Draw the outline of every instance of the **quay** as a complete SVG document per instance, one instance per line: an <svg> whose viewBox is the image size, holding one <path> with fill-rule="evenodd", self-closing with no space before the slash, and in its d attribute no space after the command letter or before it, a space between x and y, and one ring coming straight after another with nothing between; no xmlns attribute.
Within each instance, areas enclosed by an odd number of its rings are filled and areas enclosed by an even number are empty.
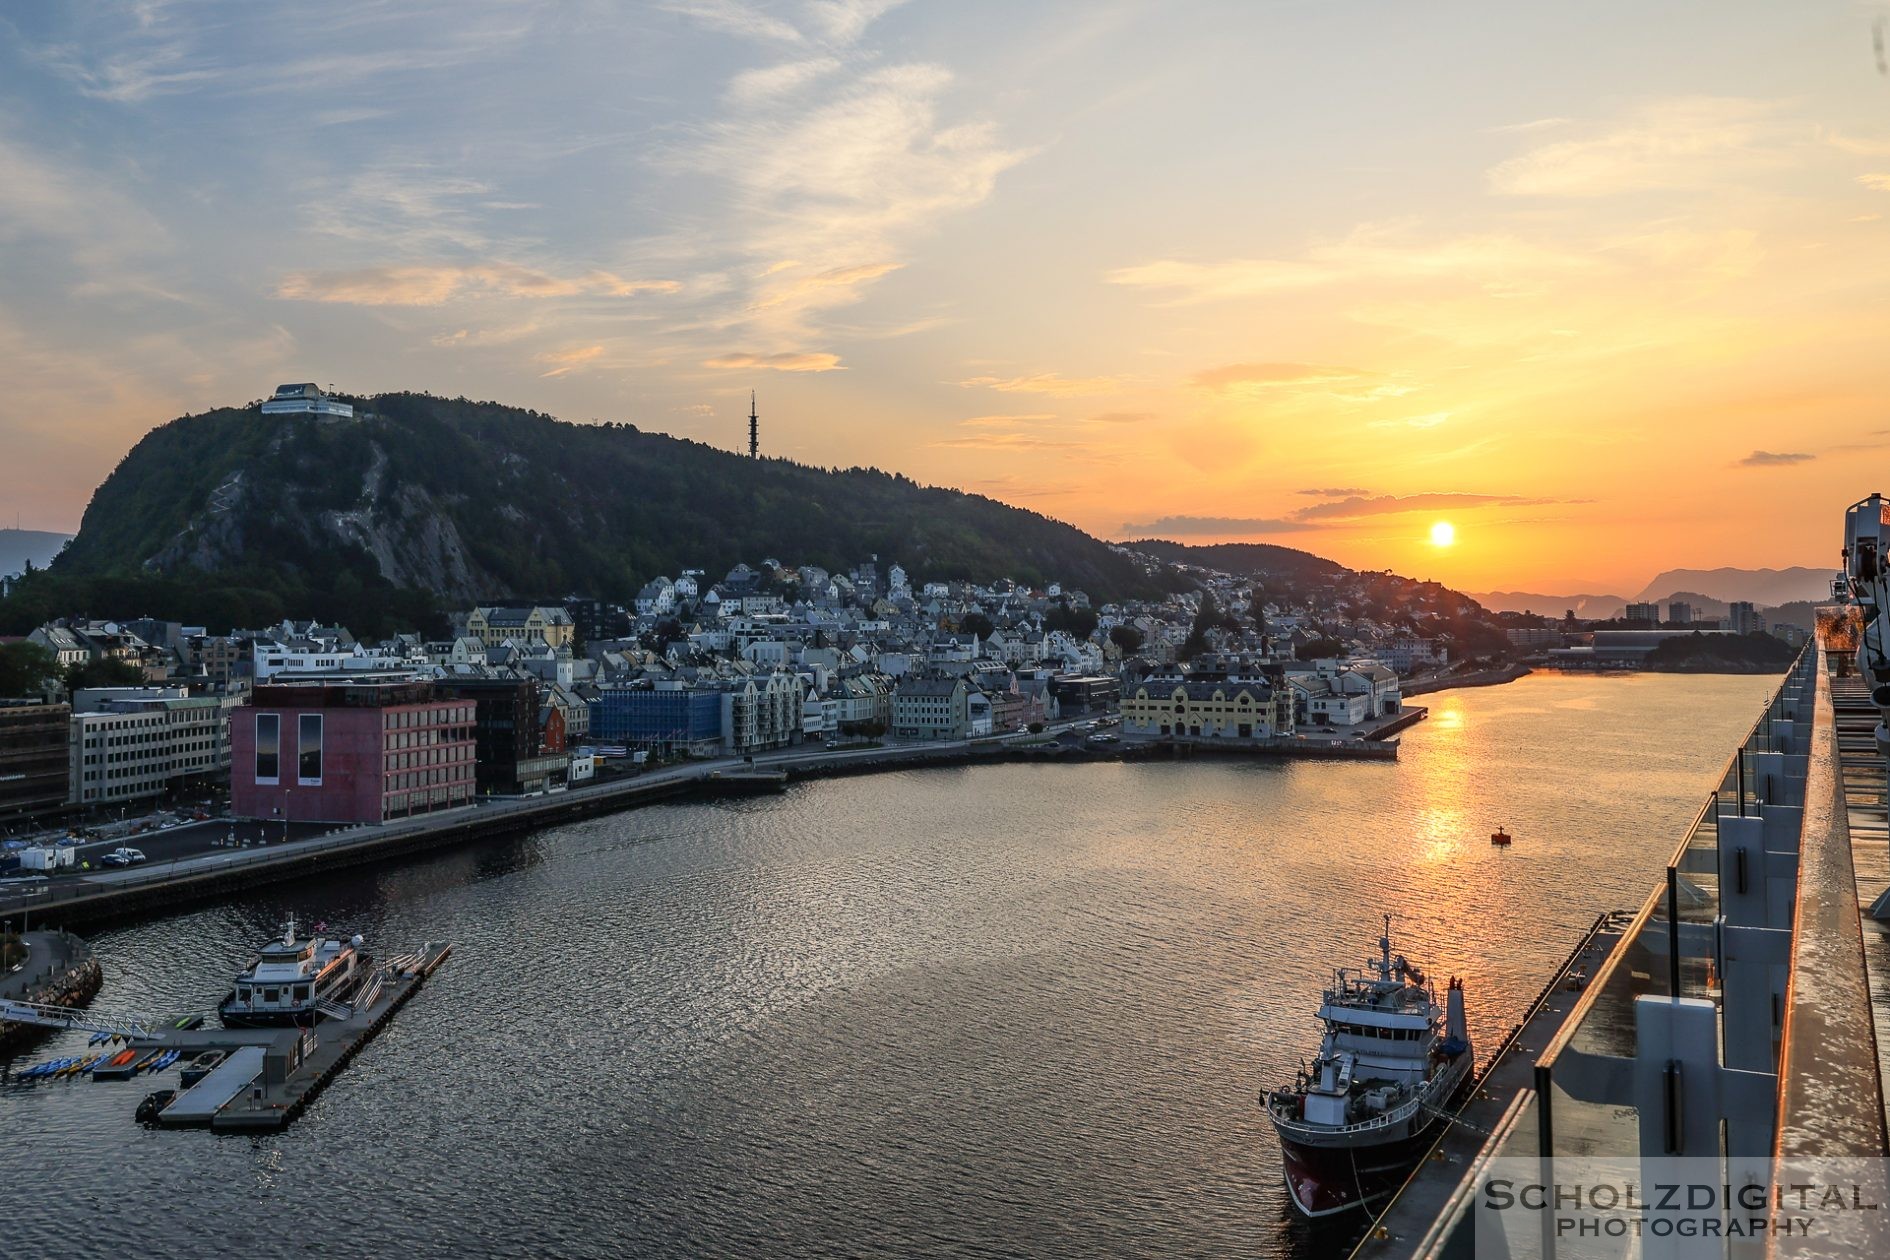
<svg viewBox="0 0 1890 1260"><path fill-rule="evenodd" d="M53 915L68 926L106 921L212 899L255 887L398 858L439 847L510 835L680 797L780 791L794 781L894 770L1059 759L1092 761L1149 755L1146 746L1127 740L1105 749L1059 743L1055 736L1074 734L1075 721L1045 733L866 747L792 749L747 759L724 758L664 768L621 779L524 798L489 799L450 809L237 848L219 848L142 867L95 871L40 881L28 891L0 893L0 920L11 915ZM1399 742L1386 736L1427 716L1423 706L1407 706L1403 712L1349 732L1252 742L1254 748L1215 747L1208 740L1175 752L1379 761L1396 760ZM216 830L229 828L229 820L218 820Z"/></svg>
<svg viewBox="0 0 1890 1260"><path fill-rule="evenodd" d="M1585 986L1620 941L1631 913L1617 911L1600 914L1557 968L1477 1074L1470 1095L1449 1117L1436 1141L1372 1224L1352 1253L1353 1260L1383 1260L1412 1254L1412 1244L1447 1216L1446 1208L1467 1182L1440 1175L1476 1168L1488 1138L1509 1120L1513 1111L1528 1104L1538 1059L1572 1013Z"/></svg>
<svg viewBox="0 0 1890 1260"><path fill-rule="evenodd" d="M83 1006L95 996L102 983L102 970L86 942L66 931L28 931L19 938L26 951L25 959L9 970L0 969L0 1003L12 1002L73 1008ZM6 1054L45 1031L39 1025L0 1019L0 1055Z"/></svg>
<svg viewBox="0 0 1890 1260"><path fill-rule="evenodd" d="M132 1040L133 1049L177 1050L187 1057L209 1050L225 1050L229 1057L195 1085L181 1093L157 1114L157 1123L165 1127L207 1127L216 1131L275 1131L287 1126L381 1029L453 952L451 945L430 945L392 960L370 977L353 1003L318 1020L309 1028L166 1031Z"/></svg>
<svg viewBox="0 0 1890 1260"><path fill-rule="evenodd" d="M1500 1222L1477 1210L1483 1181L1527 1167L1533 1180L1580 1179L1601 1161L1619 1177L1650 1181L1671 1156L1711 1162L1714 1182L1757 1174L1776 1189L1834 1173L1878 1199L1889 1192L1883 1158L1890 1146L1890 927L1886 764L1874 734L1882 715L1854 665L1841 618L1803 650L1670 853L1663 874L1631 920L1612 915L1583 951L1599 961L1578 993L1547 989L1473 1101L1371 1225L1353 1253L1357 1260L1440 1260L1477 1253L1552 1256L1559 1249L1549 1215ZM1785 1247L1720 1239L1690 1254L1851 1258L1886 1254L1890 1227L1871 1213L1820 1214L1816 1229Z"/></svg>

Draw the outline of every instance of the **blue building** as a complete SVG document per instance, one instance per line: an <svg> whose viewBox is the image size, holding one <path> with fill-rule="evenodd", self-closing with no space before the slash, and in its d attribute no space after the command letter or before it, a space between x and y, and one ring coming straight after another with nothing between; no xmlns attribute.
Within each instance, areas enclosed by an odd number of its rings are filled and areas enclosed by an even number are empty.
<svg viewBox="0 0 1890 1260"><path fill-rule="evenodd" d="M599 743L652 750L660 755L690 754L711 755L719 749L722 736L722 695L714 690L625 688L605 690L589 704L591 717L590 738Z"/></svg>

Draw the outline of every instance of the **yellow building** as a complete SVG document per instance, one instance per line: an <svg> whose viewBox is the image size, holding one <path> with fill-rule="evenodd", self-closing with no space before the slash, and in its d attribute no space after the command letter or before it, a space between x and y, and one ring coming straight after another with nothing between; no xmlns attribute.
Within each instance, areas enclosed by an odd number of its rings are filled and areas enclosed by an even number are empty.
<svg viewBox="0 0 1890 1260"><path fill-rule="evenodd" d="M563 607L541 607L519 608L486 607L473 609L466 619L466 635L479 640L485 647L498 647L509 641L525 646L540 640L554 648L569 648L575 640L575 625Z"/></svg>
<svg viewBox="0 0 1890 1260"><path fill-rule="evenodd" d="M1264 739L1293 733L1291 692L1275 689L1264 682L1184 681L1169 679L1142 682L1121 699L1122 733L1128 736L1240 740Z"/></svg>

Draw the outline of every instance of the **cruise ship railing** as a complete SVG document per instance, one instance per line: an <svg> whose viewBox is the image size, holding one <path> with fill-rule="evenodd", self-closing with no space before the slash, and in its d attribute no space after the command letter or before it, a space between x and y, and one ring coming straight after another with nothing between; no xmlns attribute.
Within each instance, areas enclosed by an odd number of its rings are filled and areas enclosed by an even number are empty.
<svg viewBox="0 0 1890 1260"><path fill-rule="evenodd" d="M1536 1060L1533 1089L1518 1094L1425 1238L1413 1240L1412 1256L1450 1256L1460 1250L1481 1173L1499 1160L1676 1154L1686 1151L1685 1134L1669 1133L1667 1121L1676 1117L1713 1130L1711 1149L1745 1153L1770 1154L1777 1088L1776 1049L1790 936L1768 922L1778 906L1771 888L1789 875L1793 884L1819 664L1816 646L1808 646L1794 661L1685 828L1654 887L1632 916L1615 948L1587 982L1572 1012ZM1677 1070L1678 1031L1711 1060L1713 1072ZM1721 1126L1722 1101L1744 1119ZM1720 1023L1728 1001L1734 1022L1729 1041ZM1553 1254L1556 1242L1545 1236L1540 1255ZM1706 1154L1703 1138L1690 1153Z"/></svg>
<svg viewBox="0 0 1890 1260"><path fill-rule="evenodd" d="M1778 1058L1792 937L1791 928L1821 657L1815 644L1799 654L1686 829L1657 884L1538 1062L1535 1154L1770 1155L1775 1137ZM1697 1065L1703 1053L1713 1070Z"/></svg>

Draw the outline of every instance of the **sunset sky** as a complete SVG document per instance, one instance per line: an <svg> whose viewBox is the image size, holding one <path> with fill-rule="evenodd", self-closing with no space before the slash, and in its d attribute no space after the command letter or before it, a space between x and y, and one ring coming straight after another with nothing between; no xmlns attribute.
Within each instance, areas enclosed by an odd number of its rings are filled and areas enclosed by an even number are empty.
<svg viewBox="0 0 1890 1260"><path fill-rule="evenodd" d="M744 442L748 390L759 390L764 451L820 465L872 464L1043 511L1103 536L1272 541L1474 589L1635 590L1666 566L1833 564L1844 505L1890 482L1890 3L1506 4L845 0L268 5L154 0L136 5L24 3L0 17L0 504L29 528L73 531L93 487L150 426L308 378L355 394L408 388L499 400L577 420L621 420L730 448ZM1430 542L1437 521L1455 524L1454 546Z"/></svg>

